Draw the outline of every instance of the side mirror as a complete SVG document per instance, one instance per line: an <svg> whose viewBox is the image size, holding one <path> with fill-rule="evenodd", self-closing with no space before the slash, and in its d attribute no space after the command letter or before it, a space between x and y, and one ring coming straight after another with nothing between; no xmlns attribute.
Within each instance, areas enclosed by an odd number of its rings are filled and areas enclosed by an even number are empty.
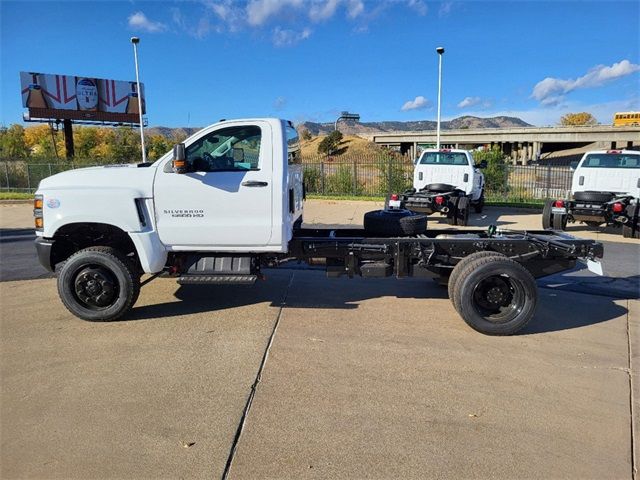
<svg viewBox="0 0 640 480"><path fill-rule="evenodd" d="M173 168L174 172L178 174L182 174L186 173L187 169L186 158L185 147L184 143L179 143L174 146L173 151Z"/></svg>
<svg viewBox="0 0 640 480"><path fill-rule="evenodd" d="M578 165L579 161L574 161L570 162L570 169L575 171Z"/></svg>
<svg viewBox="0 0 640 480"><path fill-rule="evenodd" d="M479 164L476 165L476 168L483 169L487 168L487 162L486 160L482 160Z"/></svg>

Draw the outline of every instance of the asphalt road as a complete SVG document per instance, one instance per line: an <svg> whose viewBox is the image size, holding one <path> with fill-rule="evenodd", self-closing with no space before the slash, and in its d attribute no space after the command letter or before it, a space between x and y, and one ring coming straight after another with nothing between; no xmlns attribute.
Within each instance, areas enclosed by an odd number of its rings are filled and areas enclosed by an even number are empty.
<svg viewBox="0 0 640 480"><path fill-rule="evenodd" d="M640 243L629 243L603 242L605 246L603 264L604 276L600 277L588 271L585 264L579 263L577 267L573 270L550 276L539 280L539 285L543 287L592 294L608 296L616 298L640 298ZM39 264L33 243L35 236L33 229L0 229L0 281L26 280L53 277L52 273L48 272Z"/></svg>

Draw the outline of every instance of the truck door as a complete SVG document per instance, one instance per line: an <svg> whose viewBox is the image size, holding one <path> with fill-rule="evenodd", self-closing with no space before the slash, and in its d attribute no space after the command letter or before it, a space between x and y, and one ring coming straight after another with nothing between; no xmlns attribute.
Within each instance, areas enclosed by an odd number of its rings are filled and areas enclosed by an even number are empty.
<svg viewBox="0 0 640 480"><path fill-rule="evenodd" d="M255 122L251 124L227 124L202 133L186 145L187 174L174 173L169 159L163 168L159 169L155 179L154 196L157 227L161 241L168 246L204 249L245 246L263 246L268 244L272 233L272 153L271 128L267 122Z"/></svg>

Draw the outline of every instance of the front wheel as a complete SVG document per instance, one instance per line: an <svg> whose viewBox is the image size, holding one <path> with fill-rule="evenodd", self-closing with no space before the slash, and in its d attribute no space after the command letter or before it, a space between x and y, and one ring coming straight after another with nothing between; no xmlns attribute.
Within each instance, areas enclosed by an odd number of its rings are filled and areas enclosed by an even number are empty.
<svg viewBox="0 0 640 480"><path fill-rule="evenodd" d="M485 199L484 190L482 190L480 197L478 200L478 202L474 204L474 210L476 214L478 214L482 213L485 203Z"/></svg>
<svg viewBox="0 0 640 480"><path fill-rule="evenodd" d="M140 277L131 261L125 256L111 247L91 247L80 251L71 256L65 263L58 277L58 292L63 303L70 312L81 319L92 321L110 321L118 319L127 313L136 301L140 291Z"/></svg>
<svg viewBox="0 0 640 480"><path fill-rule="evenodd" d="M469 212L470 202L468 197L460 197L458 201L457 208L457 224L463 226L467 226L468 224Z"/></svg>
<svg viewBox="0 0 640 480"><path fill-rule="evenodd" d="M458 302L458 311L468 325L479 332L489 335L511 335L523 329L534 315L537 302L537 288L535 280L529 271L517 262L501 256L488 256L470 262L455 282L455 295Z"/></svg>
<svg viewBox="0 0 640 480"><path fill-rule="evenodd" d="M545 202L542 214L542 225L543 229L552 229L552 222L553 216L552 209L555 203L555 200L549 200Z"/></svg>

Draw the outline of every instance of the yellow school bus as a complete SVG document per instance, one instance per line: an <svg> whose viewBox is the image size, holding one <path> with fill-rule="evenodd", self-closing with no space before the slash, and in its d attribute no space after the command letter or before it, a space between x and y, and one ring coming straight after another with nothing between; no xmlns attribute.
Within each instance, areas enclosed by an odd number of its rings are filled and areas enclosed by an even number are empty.
<svg viewBox="0 0 640 480"><path fill-rule="evenodd" d="M640 126L640 112L618 112L614 114L613 123L614 126Z"/></svg>

